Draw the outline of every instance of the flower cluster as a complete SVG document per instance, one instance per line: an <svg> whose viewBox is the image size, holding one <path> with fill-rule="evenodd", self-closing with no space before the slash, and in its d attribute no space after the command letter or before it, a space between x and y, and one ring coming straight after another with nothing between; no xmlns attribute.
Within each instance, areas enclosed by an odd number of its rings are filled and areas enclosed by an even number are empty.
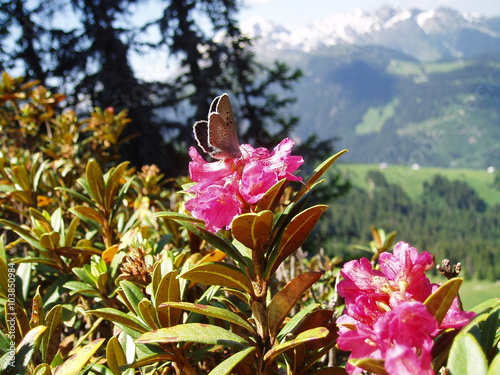
<svg viewBox="0 0 500 375"><path fill-rule="evenodd" d="M431 351L434 338L444 329L462 327L474 317L474 313L460 310L458 298L456 298L440 325L422 302L439 286L430 282L424 272L433 265L433 256L427 252L418 253L418 250L403 242L399 242L395 245L393 254L385 252L379 256L379 270L374 269L368 259L364 258L346 263L341 272L344 279L338 285L339 294L345 298L346 311L337 321L339 329L338 347L343 350L351 351L351 358L356 359L371 358L375 360L383 360L385 371L389 374L434 374L431 364ZM363 369L348 363L345 369L352 374L359 374Z"/></svg>
<svg viewBox="0 0 500 375"><path fill-rule="evenodd" d="M196 196L186 202L185 206L194 217L205 220L207 230L215 232L223 228L229 229L233 218L242 213L248 212L276 182L284 178L294 181L302 179L292 174L303 164L303 157L290 155L294 142L287 137L271 151L264 148L254 149L251 145L245 144L240 146L242 156L235 159L228 159L209 163L204 160L195 148L191 147L189 154L192 160L189 164L189 171L191 179L197 183L187 190Z"/></svg>

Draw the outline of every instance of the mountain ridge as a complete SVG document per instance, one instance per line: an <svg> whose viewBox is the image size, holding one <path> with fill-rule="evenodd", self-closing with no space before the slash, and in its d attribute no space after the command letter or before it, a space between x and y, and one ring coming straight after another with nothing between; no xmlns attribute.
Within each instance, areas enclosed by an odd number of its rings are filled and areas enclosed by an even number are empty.
<svg viewBox="0 0 500 375"><path fill-rule="evenodd" d="M301 118L293 134L299 142L314 134L321 140L336 139L335 146L352 150L342 159L354 163L382 163L446 167L486 168L490 166L499 167L500 155L500 17L484 17L477 15L465 15L448 8L432 11L408 10L386 7L378 9L377 17L359 27L355 27L346 20L335 33L343 32L344 39L331 40L330 46L324 41L312 48L300 43L291 44L289 30L265 22L255 23L260 28L253 28L261 36L255 40L255 52L258 59L265 63L281 60L303 71L304 77L296 84L293 95L298 100L289 110ZM325 18L322 33L332 35L332 23ZM350 15L360 20L367 16L368 12L354 11Z"/></svg>
<svg viewBox="0 0 500 375"><path fill-rule="evenodd" d="M290 31L285 26L274 23L261 16L254 17L240 24L242 31L251 37L258 39L257 46L268 49L289 50L297 50L309 52L326 47L344 44L364 46L369 45L379 45L395 49L423 61L429 61L444 58L471 58L471 50L476 54L500 51L500 16L489 17L468 13L462 13L450 8L441 7L434 10L425 10L384 6L371 12L355 9L343 14L333 14L314 21L310 24ZM473 43L467 43L466 33L474 35Z"/></svg>

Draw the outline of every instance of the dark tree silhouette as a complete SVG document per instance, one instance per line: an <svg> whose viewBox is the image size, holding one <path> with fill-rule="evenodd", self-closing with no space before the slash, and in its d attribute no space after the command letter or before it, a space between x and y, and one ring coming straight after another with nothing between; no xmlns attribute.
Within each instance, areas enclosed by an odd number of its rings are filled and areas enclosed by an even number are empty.
<svg viewBox="0 0 500 375"><path fill-rule="evenodd" d="M17 62L22 62L27 76L41 80L68 95L68 104L88 112L89 106L128 108L132 121L123 136L129 139L121 149L122 157L136 165L157 164L165 174L172 176L185 171L179 168L187 165L187 148L195 143L192 137L192 124L197 120L205 118L212 98L227 91L231 96L237 121L240 125L240 140L258 146L272 147L291 132L298 119L285 113L284 108L294 100L286 93L301 75L300 71L291 69L285 64L277 62L272 68L257 63L251 48L251 40L240 33L236 18L239 2L234 0L168 0L161 2L156 18L140 23L130 9L150 3L146 0L59 0L48 4L42 0L30 2L30 8L21 0L13 0L0 4L0 19L6 22L0 28L0 41L6 40L16 33L20 35L12 47L0 47L0 66L6 68ZM165 69L178 66L177 73L166 81L155 79L147 81L139 79L131 64L131 54L145 52L165 56L159 51L167 51L167 59L164 63ZM145 40L142 36L149 33L161 35L157 40ZM68 24L60 25L61 16L73 20ZM309 139L307 146L315 142Z"/></svg>

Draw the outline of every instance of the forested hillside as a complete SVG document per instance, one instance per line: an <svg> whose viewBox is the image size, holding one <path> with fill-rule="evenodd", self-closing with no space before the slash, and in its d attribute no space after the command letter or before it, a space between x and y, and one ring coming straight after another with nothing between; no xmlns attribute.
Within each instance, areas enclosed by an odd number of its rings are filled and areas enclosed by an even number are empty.
<svg viewBox="0 0 500 375"><path fill-rule="evenodd" d="M487 56L467 61L444 61L433 63L417 62L396 52L379 47L347 48L333 48L289 58L305 72L305 78L299 82L297 92L298 101L294 109L301 116L296 134L303 139L312 133L319 134L321 139L339 137L338 147L352 150L345 160L352 163L365 163L384 162L410 165L414 163L429 166L448 167L485 168L499 161L500 117L500 68L498 56Z"/></svg>
<svg viewBox="0 0 500 375"><path fill-rule="evenodd" d="M352 253L352 246L356 244L367 245L371 238L370 226L382 228L387 232L397 231L397 239L403 239L417 248L432 251L438 263L444 258L448 258L454 262L460 261L463 266L463 277L493 280L500 278L500 255L499 251L500 235L500 204L488 204L464 181L450 180L441 175L436 175L429 181L422 182L422 193L412 199L399 184L389 183L381 171L371 170L364 176L369 187L367 190L354 185L346 196L332 200L330 209L322 220L315 240L323 244L328 254L348 258L360 256Z"/></svg>

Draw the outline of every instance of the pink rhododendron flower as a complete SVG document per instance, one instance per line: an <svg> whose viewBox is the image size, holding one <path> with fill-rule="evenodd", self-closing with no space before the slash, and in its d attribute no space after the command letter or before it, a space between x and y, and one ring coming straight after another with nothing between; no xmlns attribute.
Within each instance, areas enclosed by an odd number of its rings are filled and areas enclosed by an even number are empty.
<svg viewBox="0 0 500 375"><path fill-rule="evenodd" d="M438 328L436 320L421 302L406 302L380 316L373 326L362 324L357 325L355 330L342 331L337 342L340 349L352 351L351 357L359 359L368 357L374 359L385 360L385 367L390 374L433 374L431 364L432 335L436 333ZM346 369L349 373L357 374L363 370L348 363ZM408 372L397 372L406 366L415 370ZM349 321L341 319L341 323L345 325ZM396 370L392 373L391 368Z"/></svg>
<svg viewBox="0 0 500 375"><path fill-rule="evenodd" d="M187 190L196 196L187 201L185 206L194 217L204 220L209 231L216 232L223 228L229 229L232 221L239 214L252 211L251 209L273 185L283 178L294 181L302 179L292 174L303 164L303 157L290 155L294 144L291 139L286 138L276 146L272 152L264 148L254 149L251 145L245 144L240 146L242 156L235 159L227 159L214 162L206 162L195 148L191 147L189 154L192 160L189 164L190 177L196 184Z"/></svg>
<svg viewBox="0 0 500 375"><path fill-rule="evenodd" d="M383 360L387 374L433 374L431 364L432 360L431 353L434 338L443 330L449 328L460 328L474 317L475 313L462 311L456 297L439 328L436 320L423 303L439 286L431 283L424 273L433 265L433 256L427 252L420 252L402 241L395 245L393 253L383 252L379 258L379 270L375 270L367 258L347 262L340 272L344 279L338 284L338 292L345 300L345 312L337 321L339 328L338 344L340 349L352 352L351 357L356 359L367 358ZM345 370L352 374L358 374L363 370L348 363Z"/></svg>

